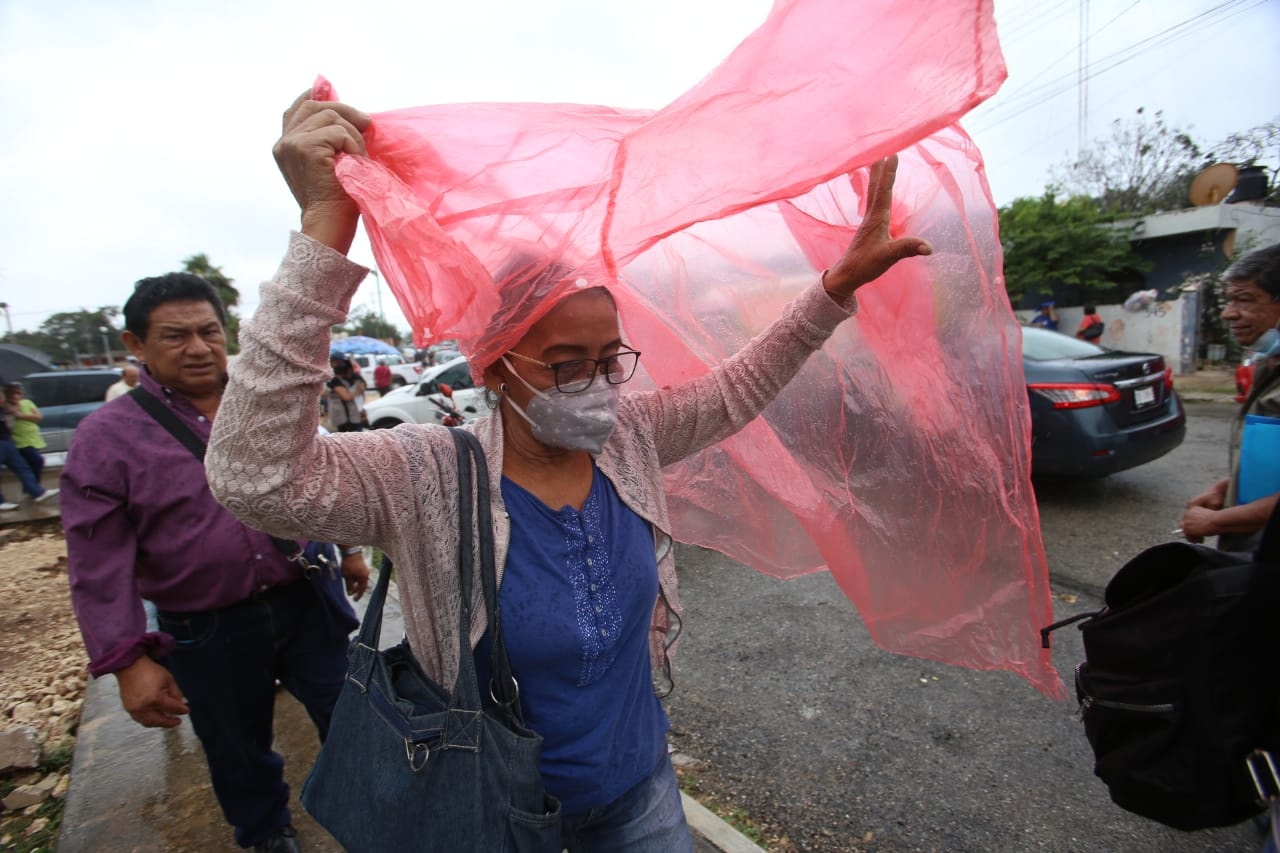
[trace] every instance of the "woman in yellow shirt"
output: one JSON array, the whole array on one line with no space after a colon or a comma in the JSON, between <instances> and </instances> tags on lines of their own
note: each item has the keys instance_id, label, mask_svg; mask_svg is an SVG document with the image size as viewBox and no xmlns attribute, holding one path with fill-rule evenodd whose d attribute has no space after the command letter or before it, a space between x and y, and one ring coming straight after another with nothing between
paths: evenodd
<instances>
[{"instance_id":1,"label":"woman in yellow shirt","mask_svg":"<svg viewBox=\"0 0 1280 853\"><path fill-rule=\"evenodd\" d=\"M26 398L23 386L18 382L10 382L5 387L5 396L13 421L11 425L12 440L27 463L38 483L45 465L42 450L47 446L38 427L43 417L35 403Z\"/></svg>"}]
</instances>

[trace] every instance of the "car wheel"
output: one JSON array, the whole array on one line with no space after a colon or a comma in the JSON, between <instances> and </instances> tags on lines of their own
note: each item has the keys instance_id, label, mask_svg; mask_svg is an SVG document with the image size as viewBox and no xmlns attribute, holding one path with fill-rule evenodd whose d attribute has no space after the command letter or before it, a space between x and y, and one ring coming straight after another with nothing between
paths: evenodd
<instances>
[{"instance_id":1,"label":"car wheel","mask_svg":"<svg viewBox=\"0 0 1280 853\"><path fill-rule=\"evenodd\" d=\"M393 428L403 423L401 420L394 418L385 418L375 421L372 425L374 429L388 429Z\"/></svg>"},{"instance_id":2,"label":"car wheel","mask_svg":"<svg viewBox=\"0 0 1280 853\"><path fill-rule=\"evenodd\" d=\"M397 375L392 378L392 388L398 388L402 387L406 385L406 380L402 377Z\"/></svg>"}]
</instances>

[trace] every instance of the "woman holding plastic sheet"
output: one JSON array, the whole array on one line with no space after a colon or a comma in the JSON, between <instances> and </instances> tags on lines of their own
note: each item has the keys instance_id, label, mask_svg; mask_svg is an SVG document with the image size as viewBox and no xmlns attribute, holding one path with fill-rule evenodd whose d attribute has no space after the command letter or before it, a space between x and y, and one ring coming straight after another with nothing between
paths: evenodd
<instances>
[{"instance_id":1,"label":"woman holding plastic sheet","mask_svg":"<svg viewBox=\"0 0 1280 853\"><path fill-rule=\"evenodd\" d=\"M530 327L497 321L483 350L500 353L482 372L497 412L470 425L484 447L490 470L503 625L528 725L544 737L541 769L548 791L563 801L564 844L571 850L691 850L666 744L667 719L653 689L652 664L664 675L680 612L660 468L733 434L758 414L841 322L856 310L855 291L901 260L932 251L923 239L890 237L888 223L896 159L873 166L865 220L847 254L796 300L770 328L709 374L678 387L620 397L641 356L623 338L614 297L555 258L512 277L499 314L519 320L542 314ZM392 555L409 639L418 661L438 683L452 684L457 670L457 534L445 512L432 511L456 503L456 460L449 432L431 425L316 438L314 400L325 377L329 326L339 322L366 271L343 258L354 237L359 212L333 176L338 153L361 154L369 117L341 103L314 103L306 92L287 112L275 157L301 207L302 226L273 282L264 286L258 314L242 330L242 348L209 446L208 467L213 492L247 523L278 532L304 531L320 538L371 543ZM539 279L575 275L569 294L553 305L538 301ZM466 638L473 648L484 643L486 625L481 617Z\"/></svg>"}]
</instances>

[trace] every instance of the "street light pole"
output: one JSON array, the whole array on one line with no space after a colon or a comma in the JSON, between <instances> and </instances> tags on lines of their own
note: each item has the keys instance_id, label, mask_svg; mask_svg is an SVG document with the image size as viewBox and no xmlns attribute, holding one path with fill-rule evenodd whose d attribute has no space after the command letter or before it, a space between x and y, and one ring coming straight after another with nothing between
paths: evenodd
<instances>
[{"instance_id":1,"label":"street light pole","mask_svg":"<svg viewBox=\"0 0 1280 853\"><path fill-rule=\"evenodd\" d=\"M106 367L110 367L112 363L112 358L108 334L110 329L105 326L98 327L102 337Z\"/></svg>"}]
</instances>

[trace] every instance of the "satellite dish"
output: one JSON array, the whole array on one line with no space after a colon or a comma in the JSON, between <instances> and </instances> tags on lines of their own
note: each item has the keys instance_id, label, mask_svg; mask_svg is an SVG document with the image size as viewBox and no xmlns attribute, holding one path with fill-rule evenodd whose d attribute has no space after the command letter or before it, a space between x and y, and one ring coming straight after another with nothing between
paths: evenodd
<instances>
[{"instance_id":1,"label":"satellite dish","mask_svg":"<svg viewBox=\"0 0 1280 853\"><path fill-rule=\"evenodd\" d=\"M1236 185L1238 178L1238 171L1234 165L1226 163L1218 163L1208 167L1198 174L1191 184L1189 195L1193 206L1215 205L1221 203Z\"/></svg>"}]
</instances>

